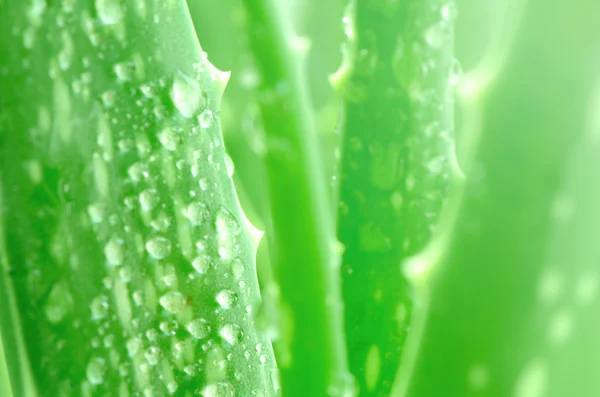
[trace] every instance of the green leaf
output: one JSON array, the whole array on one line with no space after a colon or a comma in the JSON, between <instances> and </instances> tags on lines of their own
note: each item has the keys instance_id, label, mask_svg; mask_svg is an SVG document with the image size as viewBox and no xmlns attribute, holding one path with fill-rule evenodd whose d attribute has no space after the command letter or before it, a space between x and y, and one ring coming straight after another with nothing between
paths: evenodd
<instances>
[{"instance_id":1,"label":"green leaf","mask_svg":"<svg viewBox=\"0 0 600 397\"><path fill-rule=\"evenodd\" d=\"M452 178L460 178L460 172L454 169L453 112L452 93L456 70L452 55L453 25L455 14L454 1L421 1L391 2L358 0L349 2L343 26L347 36L344 64L332 78L332 82L344 100L343 117L341 125L343 139L339 199L338 237L345 247L342 270L350 367L359 384L360 396L384 396L389 394L403 351L404 340L410 327L412 293L398 266L404 259L421 251L429 240L434 230Z\"/></svg>"},{"instance_id":2,"label":"green leaf","mask_svg":"<svg viewBox=\"0 0 600 397\"><path fill-rule=\"evenodd\" d=\"M291 33L291 25L280 3L274 0L245 0L248 17L250 42L260 73L258 99L266 137L265 161L267 166L271 222L267 226L270 254L280 294L279 322L280 336L276 346L276 355L281 374L283 396L344 396L351 392L352 384L346 370L346 355L343 335L342 310L338 274L339 263L333 224L314 122L303 73L307 43Z\"/></svg>"},{"instance_id":3,"label":"green leaf","mask_svg":"<svg viewBox=\"0 0 600 397\"><path fill-rule=\"evenodd\" d=\"M595 257L599 254L593 236L597 235L598 159L597 86L590 83L597 81L600 37L595 16L600 10L596 2L581 0L571 4L573 13L568 21L564 19L564 5L540 0L508 2L502 31L479 67L466 74L460 90L465 123L460 136L463 141L460 160L467 172L466 190L454 193L440 238L420 254L405 263L405 270L416 288L419 320L409 338L410 357L399 374L393 396L453 395L468 396L472 395L530 397L571 395L592 396L598 391L598 383L592 369L597 366L598 348L593 336L598 330L597 320L588 314L597 305L594 296L598 276Z\"/></svg>"},{"instance_id":4,"label":"green leaf","mask_svg":"<svg viewBox=\"0 0 600 397\"><path fill-rule=\"evenodd\" d=\"M270 341L255 331L253 314L258 307L259 295L255 272L256 241L252 241L253 230L240 210L225 159L219 123L220 99L228 77L211 66L197 41L184 0L158 2L105 0L52 2L39 1L0 3L0 86L0 228L2 331L15 394L32 396L35 390L45 395L188 395L197 394L225 396L274 393Z\"/></svg>"}]
</instances>

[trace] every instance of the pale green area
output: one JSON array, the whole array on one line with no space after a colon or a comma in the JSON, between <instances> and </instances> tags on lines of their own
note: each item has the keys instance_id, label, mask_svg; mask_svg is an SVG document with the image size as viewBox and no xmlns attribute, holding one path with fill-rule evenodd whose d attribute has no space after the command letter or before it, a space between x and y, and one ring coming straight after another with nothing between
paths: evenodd
<instances>
[{"instance_id":1,"label":"pale green area","mask_svg":"<svg viewBox=\"0 0 600 397\"><path fill-rule=\"evenodd\" d=\"M3 344L0 342L0 395L8 397L12 397L12 392L11 390L9 377L7 369L7 364L5 360Z\"/></svg>"}]
</instances>

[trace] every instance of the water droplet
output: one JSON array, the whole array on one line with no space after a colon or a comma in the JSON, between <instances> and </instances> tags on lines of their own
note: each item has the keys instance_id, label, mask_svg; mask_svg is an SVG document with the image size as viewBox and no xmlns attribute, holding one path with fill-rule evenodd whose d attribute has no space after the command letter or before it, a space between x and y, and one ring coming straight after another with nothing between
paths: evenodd
<instances>
[{"instance_id":1,"label":"water droplet","mask_svg":"<svg viewBox=\"0 0 600 397\"><path fill-rule=\"evenodd\" d=\"M106 368L104 360L100 358L92 358L88 364L86 370L86 376L88 381L93 385L98 385L103 383L106 370Z\"/></svg>"},{"instance_id":2,"label":"water droplet","mask_svg":"<svg viewBox=\"0 0 600 397\"><path fill-rule=\"evenodd\" d=\"M127 171L129 176L134 183L137 183L144 179L148 177L148 172L146 164L142 163L134 163Z\"/></svg>"},{"instance_id":3,"label":"water droplet","mask_svg":"<svg viewBox=\"0 0 600 397\"><path fill-rule=\"evenodd\" d=\"M114 65L113 69L118 81L121 82L126 82L131 80L133 76L133 68L130 64L124 63L118 63Z\"/></svg>"},{"instance_id":4,"label":"water droplet","mask_svg":"<svg viewBox=\"0 0 600 397\"><path fill-rule=\"evenodd\" d=\"M158 348L154 347L149 347L144 354L145 359L148 363L149 364L153 366L157 365L160 358L160 351Z\"/></svg>"},{"instance_id":5,"label":"water droplet","mask_svg":"<svg viewBox=\"0 0 600 397\"><path fill-rule=\"evenodd\" d=\"M164 148L170 151L175 151L177 148L180 139L179 135L170 128L165 128L160 132L159 137L160 142Z\"/></svg>"},{"instance_id":6,"label":"water droplet","mask_svg":"<svg viewBox=\"0 0 600 397\"><path fill-rule=\"evenodd\" d=\"M445 158L444 156L437 156L430 160L426 165L429 170L432 174L438 174L443 171L445 163L446 163Z\"/></svg>"},{"instance_id":7,"label":"water droplet","mask_svg":"<svg viewBox=\"0 0 600 397\"><path fill-rule=\"evenodd\" d=\"M41 17L44 13L47 7L46 0L33 0L28 10L28 16L31 22L37 21L39 17Z\"/></svg>"},{"instance_id":8,"label":"water droplet","mask_svg":"<svg viewBox=\"0 0 600 397\"><path fill-rule=\"evenodd\" d=\"M58 57L58 61L59 67L63 70L67 70L71 65L73 56L74 48L73 41L71 37L67 32L62 32L63 45L63 49L59 52Z\"/></svg>"},{"instance_id":9,"label":"water droplet","mask_svg":"<svg viewBox=\"0 0 600 397\"><path fill-rule=\"evenodd\" d=\"M232 273L235 279L238 280L242 278L245 271L245 268L242 262L238 259L234 259L232 263Z\"/></svg>"},{"instance_id":10,"label":"water droplet","mask_svg":"<svg viewBox=\"0 0 600 397\"><path fill-rule=\"evenodd\" d=\"M116 93L113 91L106 91L101 94L101 100L105 106L109 108L114 106L116 98Z\"/></svg>"},{"instance_id":11,"label":"water droplet","mask_svg":"<svg viewBox=\"0 0 600 397\"><path fill-rule=\"evenodd\" d=\"M428 45L434 49L440 49L444 45L446 38L446 29L445 25L440 23L436 23L429 28L425 33L425 39Z\"/></svg>"},{"instance_id":12,"label":"water droplet","mask_svg":"<svg viewBox=\"0 0 600 397\"><path fill-rule=\"evenodd\" d=\"M198 121L199 123L201 128L205 129L209 128L212 124L214 116L213 112L209 109L205 109L198 117Z\"/></svg>"},{"instance_id":13,"label":"water droplet","mask_svg":"<svg viewBox=\"0 0 600 397\"><path fill-rule=\"evenodd\" d=\"M154 91L152 87L148 85L142 85L140 88L141 91L143 95L147 98L153 98L154 96Z\"/></svg>"},{"instance_id":14,"label":"water droplet","mask_svg":"<svg viewBox=\"0 0 600 397\"><path fill-rule=\"evenodd\" d=\"M233 214L221 206L217 210L215 223L219 248L218 249L219 255L225 260L229 260L233 258L234 252L234 236L240 234L240 226Z\"/></svg>"},{"instance_id":15,"label":"water droplet","mask_svg":"<svg viewBox=\"0 0 600 397\"><path fill-rule=\"evenodd\" d=\"M56 324L63 320L71 310L73 303L73 299L71 294L64 282L60 282L54 285L47 299L44 311L49 322Z\"/></svg>"},{"instance_id":16,"label":"water droplet","mask_svg":"<svg viewBox=\"0 0 600 397\"><path fill-rule=\"evenodd\" d=\"M90 305L90 309L93 320L97 320L105 318L107 317L109 306L106 297L96 297Z\"/></svg>"},{"instance_id":17,"label":"water droplet","mask_svg":"<svg viewBox=\"0 0 600 397\"><path fill-rule=\"evenodd\" d=\"M222 290L217 294L216 299L217 303L219 304L221 308L225 309L229 309L230 307L236 303L237 297L234 292L233 292L229 290Z\"/></svg>"},{"instance_id":18,"label":"water droplet","mask_svg":"<svg viewBox=\"0 0 600 397\"><path fill-rule=\"evenodd\" d=\"M189 221L194 225L198 225L204 222L208 217L208 211L207 206L203 204L198 202L191 202L187 207L184 214Z\"/></svg>"},{"instance_id":19,"label":"water droplet","mask_svg":"<svg viewBox=\"0 0 600 397\"><path fill-rule=\"evenodd\" d=\"M210 384L205 387L203 391L203 397L234 397L235 390L231 384L227 382L217 382L219 383Z\"/></svg>"},{"instance_id":20,"label":"water droplet","mask_svg":"<svg viewBox=\"0 0 600 397\"><path fill-rule=\"evenodd\" d=\"M203 178L199 180L199 186L202 191L206 191L208 188L208 180L207 182L206 178Z\"/></svg>"},{"instance_id":21,"label":"water droplet","mask_svg":"<svg viewBox=\"0 0 600 397\"><path fill-rule=\"evenodd\" d=\"M152 189L147 189L142 191L139 196L139 200L141 208L145 211L149 211L153 209L157 205L159 200L156 190Z\"/></svg>"},{"instance_id":22,"label":"water droplet","mask_svg":"<svg viewBox=\"0 0 600 397\"><path fill-rule=\"evenodd\" d=\"M97 13L99 17L103 24L110 25L116 24L123 19L123 11L119 0L95 0L95 5Z\"/></svg>"},{"instance_id":23,"label":"water droplet","mask_svg":"<svg viewBox=\"0 0 600 397\"><path fill-rule=\"evenodd\" d=\"M194 338L198 339L202 339L206 338L209 334L211 330L210 326L206 320L202 318L198 318L190 322L186 327L188 331Z\"/></svg>"},{"instance_id":24,"label":"water droplet","mask_svg":"<svg viewBox=\"0 0 600 397\"><path fill-rule=\"evenodd\" d=\"M171 241L161 236L152 238L146 242L146 249L152 258L157 259L163 259L167 257L171 252Z\"/></svg>"},{"instance_id":25,"label":"water droplet","mask_svg":"<svg viewBox=\"0 0 600 397\"><path fill-rule=\"evenodd\" d=\"M174 381L169 381L166 386L168 391L170 394L174 394L176 392L178 388L178 384Z\"/></svg>"},{"instance_id":26,"label":"water droplet","mask_svg":"<svg viewBox=\"0 0 600 397\"><path fill-rule=\"evenodd\" d=\"M134 291L132 295L133 300L136 306L140 307L143 303L143 295L141 291Z\"/></svg>"},{"instance_id":27,"label":"water droplet","mask_svg":"<svg viewBox=\"0 0 600 397\"><path fill-rule=\"evenodd\" d=\"M191 263L194 268L198 273L202 274L206 274L210 268L211 264L210 257L201 255L195 258Z\"/></svg>"},{"instance_id":28,"label":"water droplet","mask_svg":"<svg viewBox=\"0 0 600 397\"><path fill-rule=\"evenodd\" d=\"M126 348L128 352L129 357L133 358L141 349L142 347L142 341L138 338L131 338L133 339L129 339L126 343Z\"/></svg>"},{"instance_id":29,"label":"water droplet","mask_svg":"<svg viewBox=\"0 0 600 397\"><path fill-rule=\"evenodd\" d=\"M227 324L219 330L219 336L224 340L231 345L235 345L241 341L243 336L242 332L240 328L237 324Z\"/></svg>"},{"instance_id":30,"label":"water droplet","mask_svg":"<svg viewBox=\"0 0 600 397\"><path fill-rule=\"evenodd\" d=\"M186 300L184 296L180 293L175 291L176 292L169 292L159 298L159 302L162 307L166 310L172 313L178 313L182 311L186 306Z\"/></svg>"},{"instance_id":31,"label":"water droplet","mask_svg":"<svg viewBox=\"0 0 600 397\"><path fill-rule=\"evenodd\" d=\"M233 175L235 171L235 167L233 161L230 156L226 153L225 152L224 160L227 172L228 177L231 178Z\"/></svg>"},{"instance_id":32,"label":"water droplet","mask_svg":"<svg viewBox=\"0 0 600 397\"><path fill-rule=\"evenodd\" d=\"M175 77L172 89L170 93L173 104L184 117L189 118L198 113L198 111L206 106L206 100L200 87L199 86L198 82L180 73L175 76Z\"/></svg>"},{"instance_id":33,"label":"water droplet","mask_svg":"<svg viewBox=\"0 0 600 397\"><path fill-rule=\"evenodd\" d=\"M178 324L174 321L166 322L168 321L164 321L159 324L160 331L161 330L165 335L170 336L175 335L176 331L178 327Z\"/></svg>"},{"instance_id":34,"label":"water droplet","mask_svg":"<svg viewBox=\"0 0 600 397\"><path fill-rule=\"evenodd\" d=\"M112 237L110 241L106 244L104 248L104 252L106 259L106 263L111 266L118 266L122 265L124 258L124 254L121 240L114 237Z\"/></svg>"},{"instance_id":35,"label":"water droplet","mask_svg":"<svg viewBox=\"0 0 600 397\"><path fill-rule=\"evenodd\" d=\"M440 10L443 19L448 22L451 22L455 20L458 14L458 12L456 4L454 0L450 0L448 3L443 5Z\"/></svg>"},{"instance_id":36,"label":"water droplet","mask_svg":"<svg viewBox=\"0 0 600 397\"><path fill-rule=\"evenodd\" d=\"M156 342L158 339L158 332L154 329L152 328L146 331L146 338L151 342Z\"/></svg>"},{"instance_id":37,"label":"water droplet","mask_svg":"<svg viewBox=\"0 0 600 397\"><path fill-rule=\"evenodd\" d=\"M88 206L87 211L91 222L95 224L101 223L104 219L104 209L103 205L98 203L95 203Z\"/></svg>"}]
</instances>

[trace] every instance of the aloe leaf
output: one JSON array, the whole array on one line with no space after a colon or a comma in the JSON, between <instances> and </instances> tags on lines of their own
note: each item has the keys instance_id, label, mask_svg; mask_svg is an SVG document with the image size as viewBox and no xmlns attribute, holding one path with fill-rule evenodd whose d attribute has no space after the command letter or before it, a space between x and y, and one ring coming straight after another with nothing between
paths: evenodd
<instances>
[{"instance_id":1,"label":"aloe leaf","mask_svg":"<svg viewBox=\"0 0 600 397\"><path fill-rule=\"evenodd\" d=\"M258 308L259 294L255 273L256 241L252 241L253 231L239 207L224 156L218 111L227 76L210 65L198 42L184 0L158 2L105 0L49 2L37 0L29 2L0 2L0 91L0 227L2 335L15 395L139 395L269 396L274 394L270 341L255 332L253 311Z\"/></svg>"},{"instance_id":2,"label":"aloe leaf","mask_svg":"<svg viewBox=\"0 0 600 397\"><path fill-rule=\"evenodd\" d=\"M211 55L211 61L221 69L231 71L232 75L225 92L221 111L221 119L226 151L231 158L235 167L234 179L244 212L256 227L263 230L269 218L266 178L266 172L263 157L265 146L264 133L255 96L255 92L258 82L258 72L249 45L246 33L247 26L245 12L241 0L190 0L188 2L196 30L205 50Z\"/></svg>"},{"instance_id":3,"label":"aloe leaf","mask_svg":"<svg viewBox=\"0 0 600 397\"><path fill-rule=\"evenodd\" d=\"M332 78L332 83L344 101L342 128L343 140L339 197L338 236L345 248L342 270L347 340L351 369L359 384L361 396L384 396L389 394L402 355L404 340L410 324L412 292L397 266L402 260L422 250L431 237L450 184L453 162L453 118L452 87L458 69L452 57L453 25L456 9L453 1L425 1L385 2L359 0L349 2L343 25L347 36L344 64Z\"/></svg>"},{"instance_id":4,"label":"aloe leaf","mask_svg":"<svg viewBox=\"0 0 600 397\"><path fill-rule=\"evenodd\" d=\"M12 394L8 372L4 355L4 351L2 343L0 343L0 391L1 395L8 397L12 397Z\"/></svg>"},{"instance_id":5,"label":"aloe leaf","mask_svg":"<svg viewBox=\"0 0 600 397\"><path fill-rule=\"evenodd\" d=\"M245 0L249 23L250 44L260 72L259 103L267 141L265 159L267 165L270 206L272 223L266 227L272 261L280 291L280 338L277 345L276 355L281 374L283 396L328 396L347 395L352 384L346 373L346 356L342 326L342 313L337 272L339 263L335 247L334 229L314 124L304 81L302 68L306 45L289 31L290 24L279 2L270 0Z\"/></svg>"},{"instance_id":6,"label":"aloe leaf","mask_svg":"<svg viewBox=\"0 0 600 397\"><path fill-rule=\"evenodd\" d=\"M598 382L591 372L598 360L595 334L599 323L587 314L597 306L595 295L599 267L593 260L599 253L592 236L597 235L597 185L593 182L598 174L598 102L596 89L599 76L600 34L595 16L600 10L596 1L580 0L571 5L574 12L568 22L564 17L564 4L532 0L509 2L501 37L479 67L466 75L460 91L468 133L460 135L463 140L460 161L467 173L465 189L454 194L447 219L456 218L444 224L442 236L421 254L406 262L404 268L418 292L419 311L425 320L409 337L411 360L399 374L392 396L470 395L530 397L572 395L591 396L598 391Z\"/></svg>"}]
</instances>

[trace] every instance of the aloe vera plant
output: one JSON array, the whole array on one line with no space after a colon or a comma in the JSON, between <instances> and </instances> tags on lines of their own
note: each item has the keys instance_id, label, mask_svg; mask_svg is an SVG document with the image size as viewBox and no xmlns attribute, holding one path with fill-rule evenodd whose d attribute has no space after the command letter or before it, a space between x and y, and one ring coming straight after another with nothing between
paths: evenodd
<instances>
[{"instance_id":1,"label":"aloe vera plant","mask_svg":"<svg viewBox=\"0 0 600 397\"><path fill-rule=\"evenodd\" d=\"M0 395L5 396L164 396L244 397L461 396L595 396L600 390L594 371L598 366L597 322L598 256L598 139L600 99L600 31L595 20L600 8L593 0L576 0L568 5L539 0L472 3L465 0L304 0L188 0L0 0ZM476 34L483 24L491 26L487 34Z\"/></svg>"}]
</instances>

